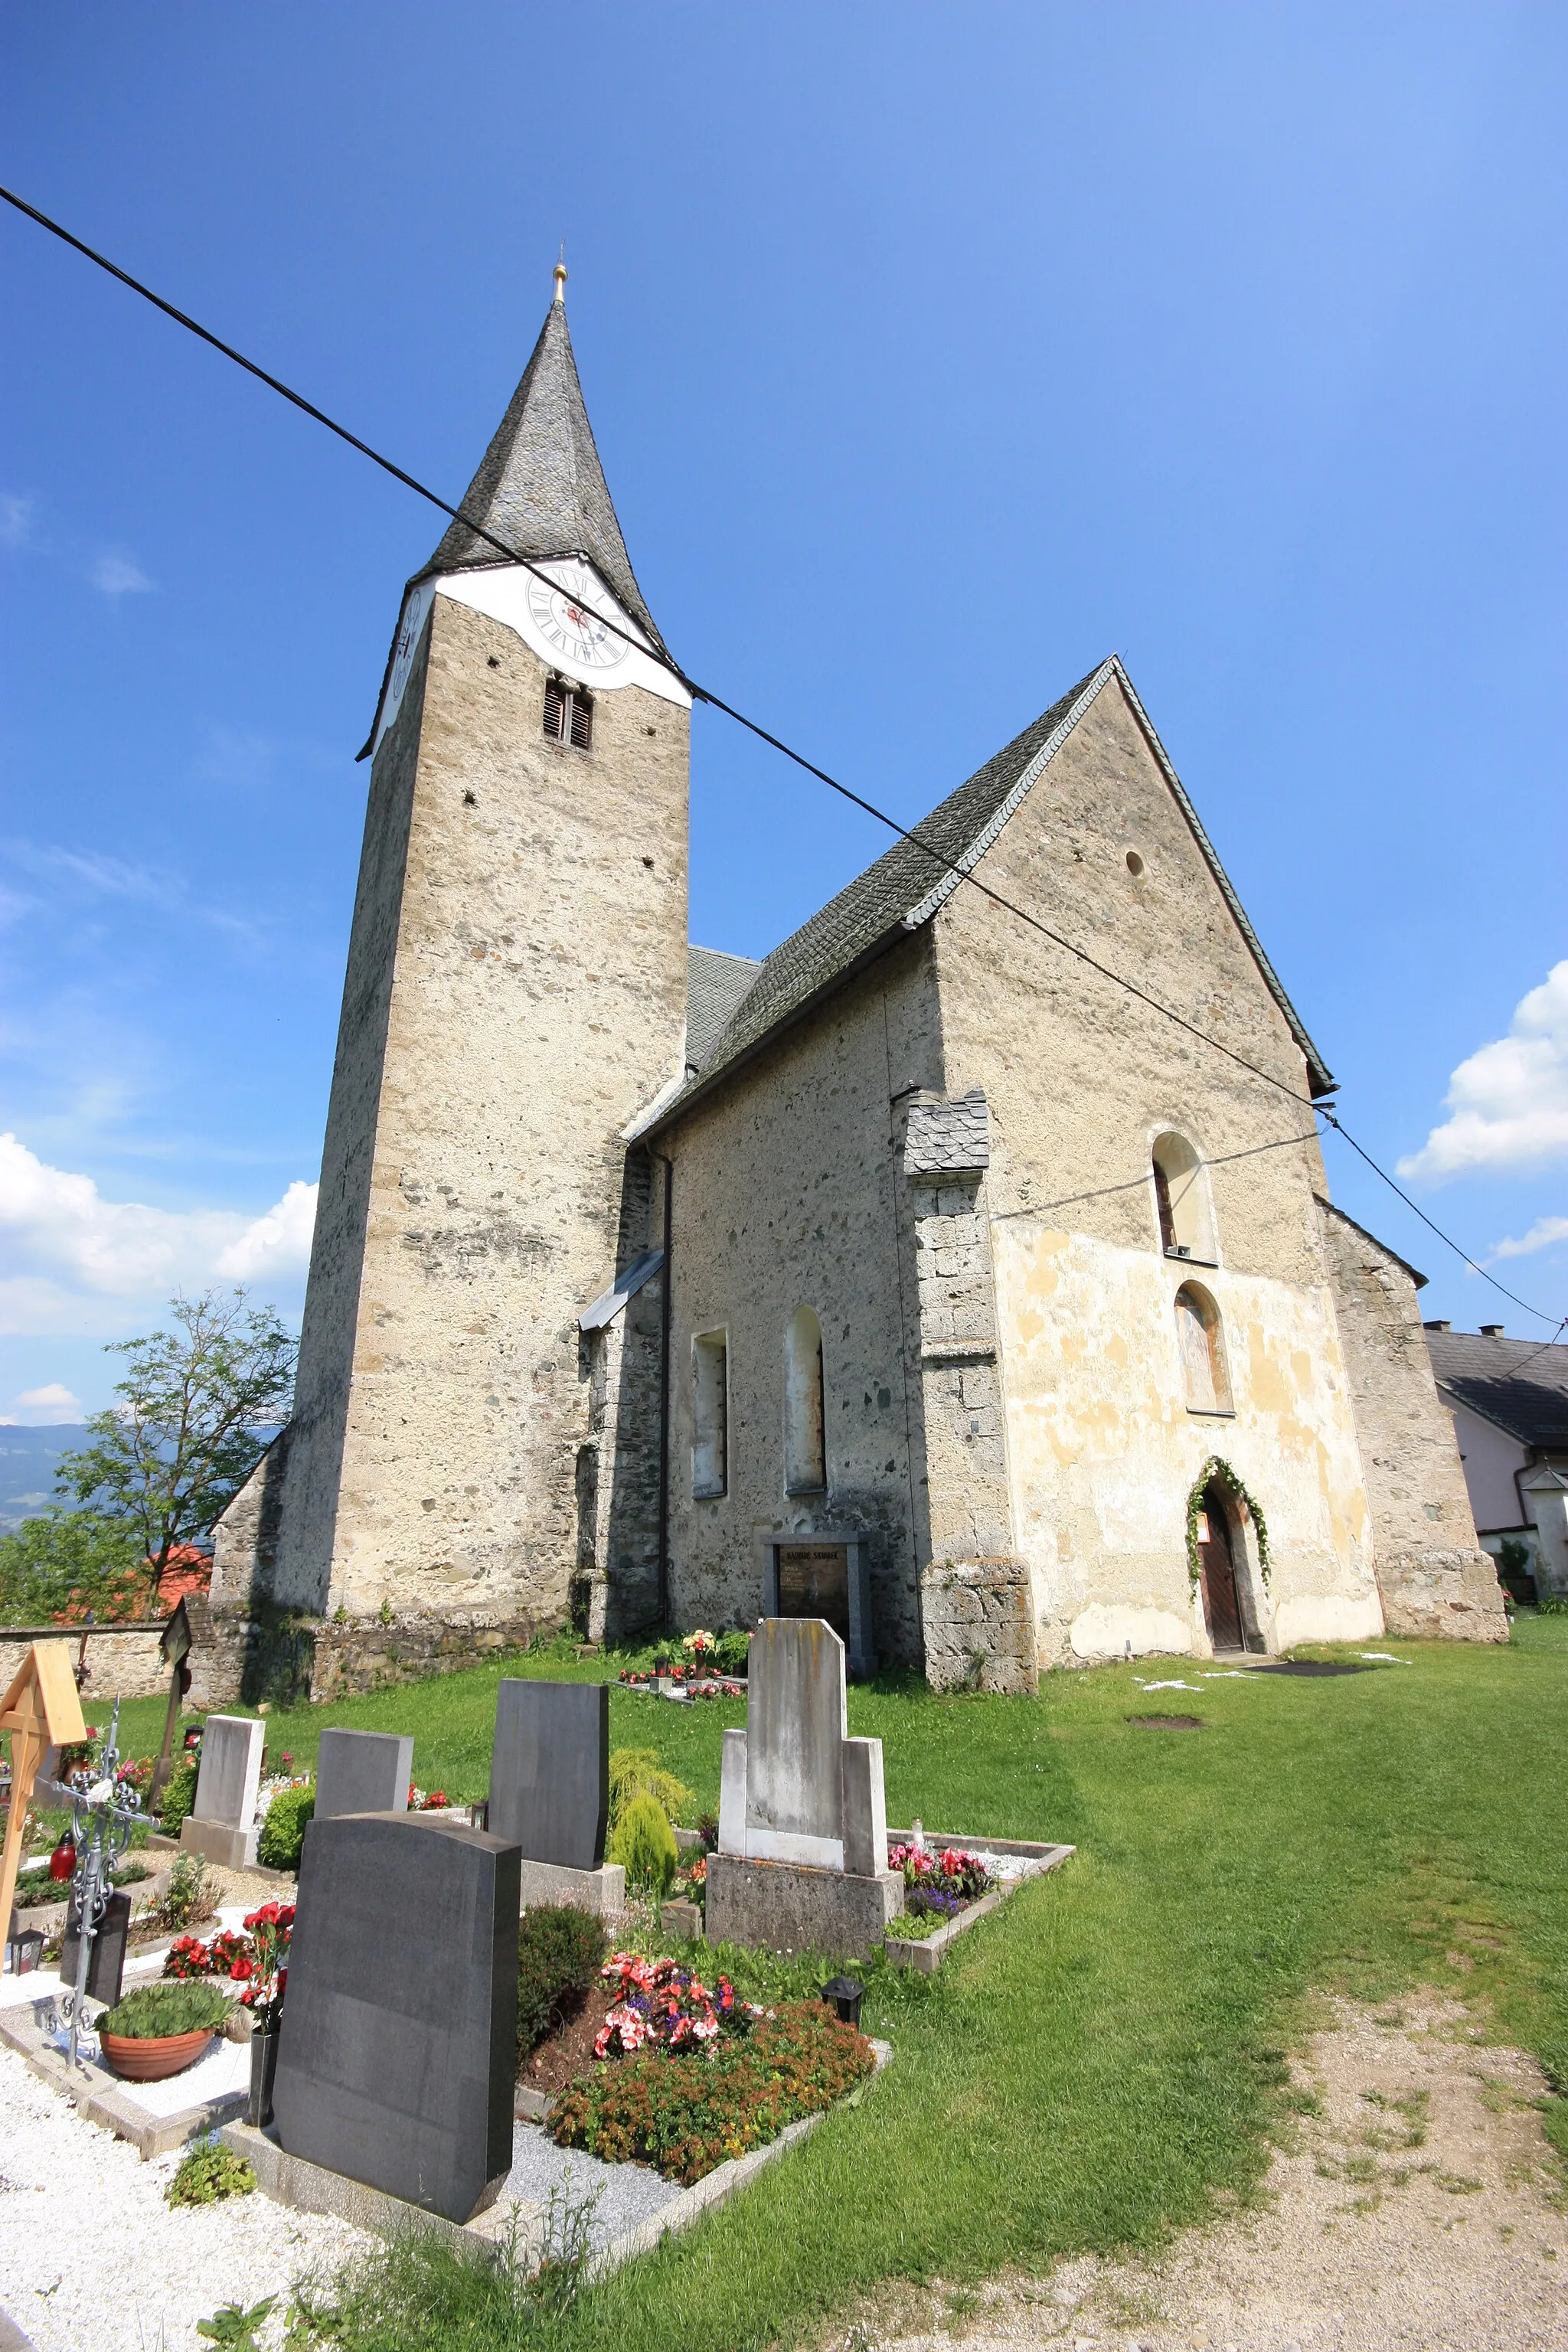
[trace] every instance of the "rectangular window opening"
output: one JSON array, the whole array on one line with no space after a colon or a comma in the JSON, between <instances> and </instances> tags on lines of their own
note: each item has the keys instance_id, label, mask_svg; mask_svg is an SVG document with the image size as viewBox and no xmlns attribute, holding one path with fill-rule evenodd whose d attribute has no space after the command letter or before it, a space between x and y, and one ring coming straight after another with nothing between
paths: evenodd
<instances>
[{"instance_id":1,"label":"rectangular window opening","mask_svg":"<svg viewBox=\"0 0 1568 2352\"><path fill-rule=\"evenodd\" d=\"M694 1499L715 1499L727 1494L727 1332L721 1329L695 1336L692 1344L693 1414L692 1490Z\"/></svg>"}]
</instances>

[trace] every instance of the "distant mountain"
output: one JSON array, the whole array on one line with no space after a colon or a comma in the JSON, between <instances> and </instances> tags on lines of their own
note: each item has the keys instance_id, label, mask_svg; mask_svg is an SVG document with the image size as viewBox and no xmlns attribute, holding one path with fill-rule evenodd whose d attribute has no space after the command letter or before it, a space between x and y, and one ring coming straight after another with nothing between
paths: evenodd
<instances>
[{"instance_id":1,"label":"distant mountain","mask_svg":"<svg viewBox=\"0 0 1568 2352\"><path fill-rule=\"evenodd\" d=\"M58 1459L66 1453L82 1448L88 1441L87 1425L68 1423L44 1427L27 1427L0 1424L0 1533L12 1531L26 1517L41 1512L57 1499L54 1480Z\"/></svg>"}]
</instances>

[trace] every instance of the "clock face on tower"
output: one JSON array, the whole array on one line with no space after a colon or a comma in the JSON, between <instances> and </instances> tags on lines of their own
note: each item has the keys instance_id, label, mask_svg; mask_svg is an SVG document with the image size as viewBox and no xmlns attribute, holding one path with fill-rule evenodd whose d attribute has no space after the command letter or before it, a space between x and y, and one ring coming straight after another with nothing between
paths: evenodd
<instances>
[{"instance_id":1,"label":"clock face on tower","mask_svg":"<svg viewBox=\"0 0 1568 2352\"><path fill-rule=\"evenodd\" d=\"M626 639L605 625L599 607L610 601L592 571L579 560L552 567L558 583L552 586L537 578L531 580L528 592L530 616L543 639L561 658L584 667L602 670L615 667L627 658L630 648Z\"/></svg>"}]
</instances>

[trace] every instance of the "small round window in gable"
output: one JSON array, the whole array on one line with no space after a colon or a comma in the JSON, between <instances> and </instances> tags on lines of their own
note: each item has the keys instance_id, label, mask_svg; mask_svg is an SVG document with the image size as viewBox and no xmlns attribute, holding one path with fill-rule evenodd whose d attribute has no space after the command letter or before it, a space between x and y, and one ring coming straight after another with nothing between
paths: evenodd
<instances>
[{"instance_id":1,"label":"small round window in gable","mask_svg":"<svg viewBox=\"0 0 1568 2352\"><path fill-rule=\"evenodd\" d=\"M1131 848L1126 854L1125 861L1128 872L1135 879L1142 877L1145 871L1145 861L1140 853Z\"/></svg>"}]
</instances>

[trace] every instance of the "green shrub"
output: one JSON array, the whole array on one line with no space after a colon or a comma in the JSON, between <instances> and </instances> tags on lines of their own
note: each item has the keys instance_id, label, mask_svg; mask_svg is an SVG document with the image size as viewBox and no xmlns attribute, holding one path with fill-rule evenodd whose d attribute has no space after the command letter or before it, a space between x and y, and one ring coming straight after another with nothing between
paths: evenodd
<instances>
[{"instance_id":1,"label":"green shrub","mask_svg":"<svg viewBox=\"0 0 1568 2352\"><path fill-rule=\"evenodd\" d=\"M198 2206L252 2192L258 2184L252 2165L215 2138L198 2145L184 2158L163 2193L170 2206Z\"/></svg>"},{"instance_id":2,"label":"green shrub","mask_svg":"<svg viewBox=\"0 0 1568 2352\"><path fill-rule=\"evenodd\" d=\"M554 2106L551 2127L558 2145L584 2149L611 2162L638 2160L689 2186L724 2162L772 2140L792 2122L829 2105L872 2070L875 2057L863 2036L841 2021L820 2001L792 2003L756 2025L745 2040L721 2042L708 2054L641 2053L598 2070L572 2086Z\"/></svg>"},{"instance_id":3,"label":"green shrub","mask_svg":"<svg viewBox=\"0 0 1568 2352\"><path fill-rule=\"evenodd\" d=\"M216 2032L224 2025L234 2006L216 1983L199 1980L163 1980L134 1990L100 2021L100 2032L135 2040L172 2036L204 2030Z\"/></svg>"},{"instance_id":4,"label":"green shrub","mask_svg":"<svg viewBox=\"0 0 1568 2352\"><path fill-rule=\"evenodd\" d=\"M743 1631L731 1631L721 1635L716 1643L712 1655L713 1665L720 1674L729 1675L744 1675L748 1673L751 1635Z\"/></svg>"},{"instance_id":5,"label":"green shrub","mask_svg":"<svg viewBox=\"0 0 1568 2352\"><path fill-rule=\"evenodd\" d=\"M630 1887L660 1899L668 1894L678 1867L679 1853L673 1830L662 1806L653 1795L644 1792L634 1797L622 1813L610 1846L610 1859L624 1865Z\"/></svg>"},{"instance_id":6,"label":"green shrub","mask_svg":"<svg viewBox=\"0 0 1568 2352\"><path fill-rule=\"evenodd\" d=\"M148 1917L160 1928L175 1932L208 1916L212 1906L212 1890L208 1882L205 1857L184 1851L174 1861L165 1892L149 1906Z\"/></svg>"},{"instance_id":7,"label":"green shrub","mask_svg":"<svg viewBox=\"0 0 1568 2352\"><path fill-rule=\"evenodd\" d=\"M175 1769L163 1792L161 1809L161 1817L163 1834L177 1838L184 1822L193 1810L199 1760L191 1756Z\"/></svg>"},{"instance_id":8,"label":"green shrub","mask_svg":"<svg viewBox=\"0 0 1568 2352\"><path fill-rule=\"evenodd\" d=\"M554 2026L560 2024L595 1983L608 1948L608 1934L601 1918L578 1906L563 1905L531 1907L521 1921L519 1941L517 2046L519 2065Z\"/></svg>"},{"instance_id":9,"label":"green shrub","mask_svg":"<svg viewBox=\"0 0 1568 2352\"><path fill-rule=\"evenodd\" d=\"M695 1802L694 1793L661 1765L656 1750L622 1748L611 1752L608 1764L608 1823L613 1832L633 1801L641 1795L652 1797L670 1822Z\"/></svg>"},{"instance_id":10,"label":"green shrub","mask_svg":"<svg viewBox=\"0 0 1568 2352\"><path fill-rule=\"evenodd\" d=\"M258 1858L266 1866L280 1870L299 1871L306 1826L314 1816L315 1794L313 1786L279 1790L269 1803L258 1841Z\"/></svg>"}]
</instances>

